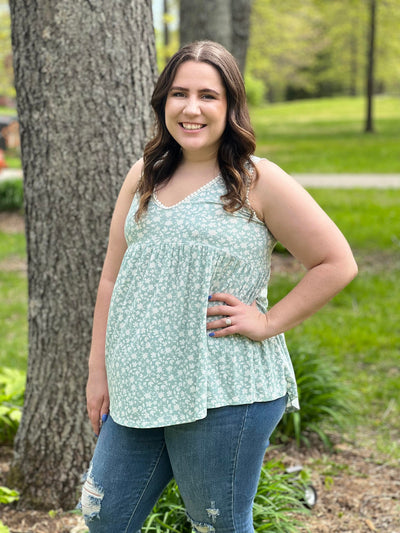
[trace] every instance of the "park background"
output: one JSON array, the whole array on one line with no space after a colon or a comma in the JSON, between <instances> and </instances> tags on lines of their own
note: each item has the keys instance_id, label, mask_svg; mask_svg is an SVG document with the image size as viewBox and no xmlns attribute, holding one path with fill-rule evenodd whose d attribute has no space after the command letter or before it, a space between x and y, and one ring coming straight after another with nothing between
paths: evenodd
<instances>
[{"instance_id":1,"label":"park background","mask_svg":"<svg viewBox=\"0 0 400 533\"><path fill-rule=\"evenodd\" d=\"M353 249L361 271L355 281L319 313L286 335L298 374L303 407L299 415L284 420L271 455L270 469L280 475L279 464L285 457L289 462L299 458L306 466L306 474L318 488L320 501L306 521L314 531L400 531L399 512L399 390L400 303L398 285L400 262L400 190L379 188L379 176L400 173L400 39L400 1L376 1L373 83L370 131L367 133L367 98L370 33L370 1L325 1L279 2L256 0L252 6L245 76L252 118L257 138L257 155L270 158L292 174L319 174L322 186L308 190L342 229ZM20 418L27 365L27 284L25 238L21 210L22 187L20 179L1 182L2 206L0 243L1 344L0 348L1 392L0 430L3 445L12 444ZM179 46L179 6L171 2L167 3L168 13L163 15L164 2L153 2L156 25L157 58L159 65ZM9 13L4 7L1 12L0 49L0 94L11 106L16 94L13 89ZM288 291L302 274L301 268L279 245L274 258L274 271L270 291L272 303ZM327 174L375 174L377 187L348 189L323 187L323 177ZM49 531L57 531L60 523L76 518L54 509L44 515L51 523ZM4 155L9 170L21 168L19 148L9 148ZM14 520L12 501L16 493L3 496L10 503L1 511L2 521ZM280 531L275 519L284 520L286 502L276 504L271 531ZM14 116L17 111L9 105L1 109L1 114ZM284 522L282 532L301 529ZM268 502L270 488L263 487Z\"/></svg>"}]
</instances>

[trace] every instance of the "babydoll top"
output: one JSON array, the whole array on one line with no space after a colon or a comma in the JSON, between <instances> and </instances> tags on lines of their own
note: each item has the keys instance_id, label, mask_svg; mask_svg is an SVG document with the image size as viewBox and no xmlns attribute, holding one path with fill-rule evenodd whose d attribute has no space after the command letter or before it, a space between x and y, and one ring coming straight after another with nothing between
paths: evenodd
<instances>
[{"instance_id":1,"label":"babydoll top","mask_svg":"<svg viewBox=\"0 0 400 533\"><path fill-rule=\"evenodd\" d=\"M173 206L166 207L153 195L146 212L137 223L134 218L138 205L138 194L134 196L125 224L127 247L114 288L109 311L106 341L106 362L110 399L110 414L117 423L125 426L141 428L159 427L189 422L206 417L208 408L274 400L287 394L287 411L298 409L297 389L292 365L283 334L261 341L254 341L240 334L217 338L210 337L205 323L217 317L206 317L207 307L218 303L208 301L208 296L217 292L231 293L247 305L255 301L260 311L267 312L267 295L272 250L276 242L266 226L246 207L232 214L224 210L221 196L227 192L223 178L219 175L208 183Z\"/></svg>"}]
</instances>

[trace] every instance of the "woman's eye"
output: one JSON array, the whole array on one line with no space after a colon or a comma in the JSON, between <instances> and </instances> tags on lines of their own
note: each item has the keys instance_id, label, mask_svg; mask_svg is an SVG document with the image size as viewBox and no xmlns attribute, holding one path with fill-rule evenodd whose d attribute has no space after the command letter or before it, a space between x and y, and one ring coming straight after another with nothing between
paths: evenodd
<instances>
[{"instance_id":1,"label":"woman's eye","mask_svg":"<svg viewBox=\"0 0 400 533\"><path fill-rule=\"evenodd\" d=\"M212 100L216 98L212 95L210 94L206 94L201 97L204 99L208 99Z\"/></svg>"},{"instance_id":2,"label":"woman's eye","mask_svg":"<svg viewBox=\"0 0 400 533\"><path fill-rule=\"evenodd\" d=\"M183 97L185 96L184 93L175 91L171 93L171 96L176 97Z\"/></svg>"}]
</instances>

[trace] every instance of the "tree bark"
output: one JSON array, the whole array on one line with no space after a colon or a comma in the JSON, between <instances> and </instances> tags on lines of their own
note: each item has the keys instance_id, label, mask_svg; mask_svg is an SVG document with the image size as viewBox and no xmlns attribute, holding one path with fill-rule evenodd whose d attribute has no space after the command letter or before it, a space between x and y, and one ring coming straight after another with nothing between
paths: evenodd
<instances>
[{"instance_id":1,"label":"tree bark","mask_svg":"<svg viewBox=\"0 0 400 533\"><path fill-rule=\"evenodd\" d=\"M376 17L376 0L369 0L370 20L368 36L367 65L366 90L367 102L367 106L365 128L365 132L370 133L374 132L373 115L373 107L374 85L374 67L375 45Z\"/></svg>"},{"instance_id":2,"label":"tree bark","mask_svg":"<svg viewBox=\"0 0 400 533\"><path fill-rule=\"evenodd\" d=\"M191 0L180 0L180 42L181 46L193 41L209 39L218 42L230 50L237 60L242 73L244 73L245 64L249 35L250 15L252 0L199 0L195 2Z\"/></svg>"},{"instance_id":3,"label":"tree bark","mask_svg":"<svg viewBox=\"0 0 400 533\"><path fill-rule=\"evenodd\" d=\"M252 0L231 0L232 4L232 42L231 51L238 63L243 75L245 71L247 51L249 42L250 22L250 17L252 6Z\"/></svg>"},{"instance_id":4,"label":"tree bark","mask_svg":"<svg viewBox=\"0 0 400 533\"><path fill-rule=\"evenodd\" d=\"M118 191L129 168L141 154L151 123L150 99L156 75L155 47L150 0L37 0L26 2L10 0L15 78L20 126L24 183L29 290L29 350L27 384L23 416L15 442L15 455L9 480L22 491L22 505L36 508L73 508L77 500L77 486L90 458L95 440L86 416L85 388L93 309L97 286L106 248L110 220Z\"/></svg>"}]
</instances>

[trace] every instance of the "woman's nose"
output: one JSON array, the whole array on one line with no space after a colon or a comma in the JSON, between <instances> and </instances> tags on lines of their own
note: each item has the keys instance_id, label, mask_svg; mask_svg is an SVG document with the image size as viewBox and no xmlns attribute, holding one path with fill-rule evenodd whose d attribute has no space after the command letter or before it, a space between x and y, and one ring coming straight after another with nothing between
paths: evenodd
<instances>
[{"instance_id":1,"label":"woman's nose","mask_svg":"<svg viewBox=\"0 0 400 533\"><path fill-rule=\"evenodd\" d=\"M193 115L197 115L201 113L198 99L194 97L191 97L186 100L185 112L188 114Z\"/></svg>"}]
</instances>

